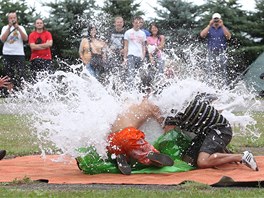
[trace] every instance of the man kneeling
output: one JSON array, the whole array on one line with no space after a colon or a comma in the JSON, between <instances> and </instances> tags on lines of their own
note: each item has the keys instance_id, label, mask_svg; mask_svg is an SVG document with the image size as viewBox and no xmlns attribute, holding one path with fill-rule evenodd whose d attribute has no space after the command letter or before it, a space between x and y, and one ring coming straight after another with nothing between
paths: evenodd
<instances>
[{"instance_id":1,"label":"man kneeling","mask_svg":"<svg viewBox=\"0 0 264 198\"><path fill-rule=\"evenodd\" d=\"M176 126L182 130L186 132L192 133L197 135L193 139L190 147L186 150L184 155L183 160L194 166L196 166L199 168L208 168L217 166L229 163L238 162L242 163L254 170L258 172L258 167L256 162L252 153L248 151L243 152L243 154L236 154L228 153L226 147L230 142L232 138L232 130L230 124L226 118L217 110L209 104L212 102L201 95L197 95L194 100L192 100L183 112L174 112L176 116L167 117L165 121L165 131L170 130Z\"/></svg>"}]
</instances>

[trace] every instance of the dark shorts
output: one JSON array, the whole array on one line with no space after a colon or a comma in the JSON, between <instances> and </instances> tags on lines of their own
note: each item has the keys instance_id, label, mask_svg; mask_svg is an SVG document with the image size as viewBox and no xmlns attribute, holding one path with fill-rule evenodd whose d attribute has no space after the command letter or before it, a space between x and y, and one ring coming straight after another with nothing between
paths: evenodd
<instances>
[{"instance_id":1,"label":"dark shorts","mask_svg":"<svg viewBox=\"0 0 264 198\"><path fill-rule=\"evenodd\" d=\"M224 153L226 149L226 147L230 142L232 138L232 131L231 127L221 126L218 127L214 129L211 129L209 133L205 135L206 134L201 134L196 136L192 141L191 145L186 151L184 155L185 155L185 159L188 159L188 163L192 164L193 166L197 166L197 162L198 156L200 152L204 152L209 154L218 153Z\"/></svg>"}]
</instances>

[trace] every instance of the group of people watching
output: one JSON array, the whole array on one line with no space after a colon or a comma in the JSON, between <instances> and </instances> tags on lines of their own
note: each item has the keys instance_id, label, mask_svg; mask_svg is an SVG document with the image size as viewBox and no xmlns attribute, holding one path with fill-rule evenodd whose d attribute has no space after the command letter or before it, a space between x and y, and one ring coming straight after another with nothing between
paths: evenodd
<instances>
[{"instance_id":1,"label":"group of people watching","mask_svg":"<svg viewBox=\"0 0 264 198\"><path fill-rule=\"evenodd\" d=\"M30 66L31 75L30 77L33 81L36 77L36 72L44 70L50 70L52 66L51 62L52 60L51 49L53 41L51 33L45 29L44 23L42 19L37 19L34 24L35 28L32 32L28 35L24 27L19 24L18 18L16 12L9 12L8 15L8 24L2 28L0 38L3 43L3 68L2 75L10 77L11 82L10 86L16 90L21 88L21 84L22 80L26 78L26 68L24 46L24 42L28 42L31 49Z\"/></svg>"},{"instance_id":2,"label":"group of people watching","mask_svg":"<svg viewBox=\"0 0 264 198\"><path fill-rule=\"evenodd\" d=\"M148 29L144 29L144 19L138 15L132 19L132 28L127 30L124 27L124 22L123 17L119 16L114 19L114 27L109 29L105 41L98 37L97 27L91 25L88 29L87 34L81 41L79 49L79 55L90 74L98 79L101 83L106 83L110 73L116 77L114 79L124 83L127 88L135 87L137 83L141 86L150 86L156 78L164 74L165 61L163 52L165 45L165 36L161 34L159 27L155 22L150 24ZM31 79L34 80L38 71L53 71L51 49L53 42L51 33L45 29L44 23L42 19L37 19L34 24L35 30L28 35L23 26L19 25L16 12L10 12L8 15L8 24L2 28L0 39L4 43L3 48L3 75L10 76L13 88L20 88L22 79L25 79L26 72L25 61L24 42L28 42L31 49L30 65ZM203 69L205 71L208 81L217 81L219 78L219 84L227 85L228 74L227 69L228 63L226 51L227 47L227 41L231 39L231 34L228 29L224 26L220 13L214 13L208 26L201 31L200 36L208 39L208 62Z\"/></svg>"},{"instance_id":3,"label":"group of people watching","mask_svg":"<svg viewBox=\"0 0 264 198\"><path fill-rule=\"evenodd\" d=\"M135 87L136 81L139 81L140 86L148 85L149 86L158 75L164 73L165 61L163 50L165 46L165 36L161 34L160 30L157 24L153 22L149 25L149 29L144 29L144 19L138 15L132 19L132 28L127 30L124 29L124 21L122 17L119 16L115 18L114 28L109 31L105 41L98 39L97 30L95 26L89 27L87 36L82 39L79 50L80 57L90 73L100 81L104 82L109 74L113 74L121 79L128 88ZM221 15L218 13L214 13L207 27L200 32L200 37L207 38L208 54L208 59L202 70L204 74L204 80L212 85L216 83L221 87L229 84L228 69L228 57L227 52L228 42L231 38L231 33L224 24ZM136 76L141 73L140 79L136 78ZM148 64L143 65L144 62Z\"/></svg>"},{"instance_id":4,"label":"group of people watching","mask_svg":"<svg viewBox=\"0 0 264 198\"><path fill-rule=\"evenodd\" d=\"M153 70L154 75L150 76L153 78L157 75L163 73L164 65L164 60L162 56L162 52L165 42L165 37L160 34L157 24L151 23L149 31L143 28L144 22L143 18L139 16L134 17L132 21L133 28L126 30L124 28L124 22L123 17L119 16L114 19L114 28L110 29L106 37L106 41L100 40L97 36L97 30L95 26L89 26L87 36L82 39L79 50L80 57L91 75L95 77L102 82L107 81L106 76L113 75L126 85L128 87L134 87L136 83L135 79L143 65L143 62L147 59L149 66L148 71Z\"/></svg>"}]
</instances>

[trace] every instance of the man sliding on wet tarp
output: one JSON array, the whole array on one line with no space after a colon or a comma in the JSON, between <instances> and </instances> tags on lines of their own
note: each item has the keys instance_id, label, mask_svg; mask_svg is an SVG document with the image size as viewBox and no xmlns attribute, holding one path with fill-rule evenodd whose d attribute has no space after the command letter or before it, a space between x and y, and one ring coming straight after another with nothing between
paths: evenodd
<instances>
[{"instance_id":1,"label":"man sliding on wet tarp","mask_svg":"<svg viewBox=\"0 0 264 198\"><path fill-rule=\"evenodd\" d=\"M197 135L192 139L191 146L186 150L183 156L183 160L199 168L208 168L217 166L229 163L235 163L239 162L244 164L253 170L258 171L258 167L252 153L248 151L243 152L243 154L236 154L228 153L226 147L230 142L232 138L232 130L230 125L228 121L220 112L210 105L211 100L217 99L205 94L201 95L202 94L196 96L194 100L189 103L186 109L182 112L178 112L175 110L171 110L174 115L166 118L164 123L165 131L171 130L172 128L179 127L183 131L190 132Z\"/></svg>"},{"instance_id":2,"label":"man sliding on wet tarp","mask_svg":"<svg viewBox=\"0 0 264 198\"><path fill-rule=\"evenodd\" d=\"M109 153L116 156L116 160L118 168L123 174L127 175L131 173L131 166L128 162L135 160L143 165L147 165L160 167L167 166L171 166L175 163L168 155L162 154L157 150L150 144L145 140L145 134L141 131L137 129L146 121L151 117L156 119L160 124L163 120L160 115L159 108L146 99L143 99L141 103L132 105L120 115L118 117L114 123L111 130L112 131L108 137L109 146L108 144L107 148Z\"/></svg>"}]
</instances>

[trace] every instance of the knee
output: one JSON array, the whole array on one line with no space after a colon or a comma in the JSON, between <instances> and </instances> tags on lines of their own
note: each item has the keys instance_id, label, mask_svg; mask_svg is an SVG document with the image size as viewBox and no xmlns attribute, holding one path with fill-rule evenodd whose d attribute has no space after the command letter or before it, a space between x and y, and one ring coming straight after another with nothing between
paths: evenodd
<instances>
[{"instance_id":1,"label":"knee","mask_svg":"<svg viewBox=\"0 0 264 198\"><path fill-rule=\"evenodd\" d=\"M204 159L198 159L197 162L197 167L202 169L210 167L208 165L208 163L209 165L208 160Z\"/></svg>"},{"instance_id":2,"label":"knee","mask_svg":"<svg viewBox=\"0 0 264 198\"><path fill-rule=\"evenodd\" d=\"M212 167L212 161L210 160L214 160L217 156L217 154L210 155L210 154L202 152L202 153L199 154L197 161L197 167L200 168L208 168Z\"/></svg>"}]
</instances>

